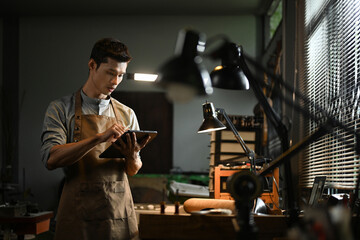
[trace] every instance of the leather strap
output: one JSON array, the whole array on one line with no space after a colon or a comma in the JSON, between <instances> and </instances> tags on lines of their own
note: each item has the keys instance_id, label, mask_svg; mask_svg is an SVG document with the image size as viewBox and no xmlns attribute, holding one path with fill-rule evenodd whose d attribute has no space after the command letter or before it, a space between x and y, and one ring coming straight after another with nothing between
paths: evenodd
<instances>
[{"instance_id":1,"label":"leather strap","mask_svg":"<svg viewBox=\"0 0 360 240\"><path fill-rule=\"evenodd\" d=\"M77 142L81 140L81 123L82 109L81 88L76 92L75 99L75 118L74 131L73 138L74 142Z\"/></svg>"}]
</instances>

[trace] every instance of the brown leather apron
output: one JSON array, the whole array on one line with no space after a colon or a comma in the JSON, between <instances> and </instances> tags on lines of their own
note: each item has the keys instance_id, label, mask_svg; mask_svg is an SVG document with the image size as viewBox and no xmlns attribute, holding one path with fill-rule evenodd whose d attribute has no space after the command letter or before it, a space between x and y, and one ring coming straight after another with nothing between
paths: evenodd
<instances>
[{"instance_id":1,"label":"brown leather apron","mask_svg":"<svg viewBox=\"0 0 360 240\"><path fill-rule=\"evenodd\" d=\"M55 236L56 240L83 240L131 239L137 235L137 222L131 193L126 173L123 159L99 159L99 154L105 150L111 143L101 143L94 148L76 163L69 167L65 184L63 189L58 211ZM114 110L115 118L97 115L82 115L81 106L81 98L80 91L76 92L75 109L74 142L93 136L98 133L103 132L117 122L124 125L119 117L120 114L114 105L115 101L110 101Z\"/></svg>"}]
</instances>

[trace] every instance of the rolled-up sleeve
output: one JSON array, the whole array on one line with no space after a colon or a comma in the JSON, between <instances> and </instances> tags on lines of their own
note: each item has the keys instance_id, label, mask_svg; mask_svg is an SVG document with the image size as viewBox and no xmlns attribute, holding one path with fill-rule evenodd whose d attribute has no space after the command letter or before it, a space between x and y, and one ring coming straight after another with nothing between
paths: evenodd
<instances>
[{"instance_id":1,"label":"rolled-up sleeve","mask_svg":"<svg viewBox=\"0 0 360 240\"><path fill-rule=\"evenodd\" d=\"M130 118L130 126L129 128L133 130L140 130L139 124L135 113L131 108L129 112Z\"/></svg>"},{"instance_id":2,"label":"rolled-up sleeve","mask_svg":"<svg viewBox=\"0 0 360 240\"><path fill-rule=\"evenodd\" d=\"M42 161L44 164L46 166L50 151L53 146L65 144L67 140L68 131L66 127L66 120L64 108L61 107L61 103L55 101L50 103L46 111L44 119L41 137L42 146L40 152Z\"/></svg>"}]
</instances>

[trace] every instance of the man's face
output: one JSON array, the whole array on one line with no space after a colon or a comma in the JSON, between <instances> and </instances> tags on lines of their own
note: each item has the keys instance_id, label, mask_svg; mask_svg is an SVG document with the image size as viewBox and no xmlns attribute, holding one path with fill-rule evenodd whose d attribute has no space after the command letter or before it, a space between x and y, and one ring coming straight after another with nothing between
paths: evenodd
<instances>
[{"instance_id":1,"label":"man's face","mask_svg":"<svg viewBox=\"0 0 360 240\"><path fill-rule=\"evenodd\" d=\"M101 63L97 69L97 65L93 59L90 59L89 64L90 74L89 76L92 84L93 90L99 98L105 98L111 94L122 80L123 76L126 72L126 70L128 63L126 62L119 62L113 59L109 58L107 63Z\"/></svg>"}]
</instances>

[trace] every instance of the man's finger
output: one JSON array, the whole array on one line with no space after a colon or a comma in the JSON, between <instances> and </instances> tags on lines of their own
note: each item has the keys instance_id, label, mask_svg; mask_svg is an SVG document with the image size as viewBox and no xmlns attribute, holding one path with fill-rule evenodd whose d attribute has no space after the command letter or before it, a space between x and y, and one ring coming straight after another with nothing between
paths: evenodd
<instances>
[{"instance_id":1,"label":"man's finger","mask_svg":"<svg viewBox=\"0 0 360 240\"><path fill-rule=\"evenodd\" d=\"M150 136L149 135L146 139L142 140L142 143L141 141L140 147L141 149L144 148L149 141L150 140Z\"/></svg>"},{"instance_id":2,"label":"man's finger","mask_svg":"<svg viewBox=\"0 0 360 240\"><path fill-rule=\"evenodd\" d=\"M137 135L133 132L131 136L132 144L135 145L137 141L136 136Z\"/></svg>"}]
</instances>

